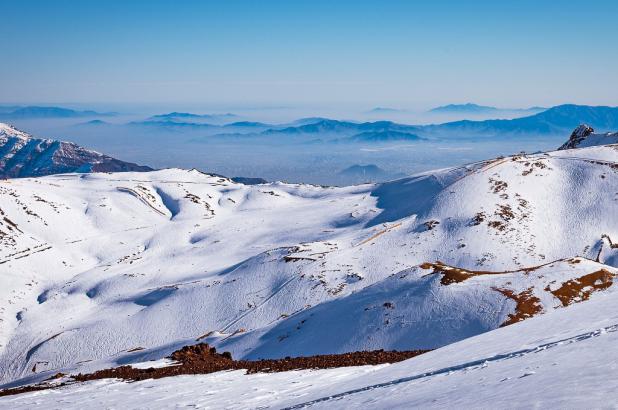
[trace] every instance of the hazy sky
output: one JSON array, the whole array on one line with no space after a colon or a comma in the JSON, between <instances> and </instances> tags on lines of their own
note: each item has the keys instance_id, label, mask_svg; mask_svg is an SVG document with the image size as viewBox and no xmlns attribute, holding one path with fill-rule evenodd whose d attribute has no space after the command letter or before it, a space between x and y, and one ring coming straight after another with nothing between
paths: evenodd
<instances>
[{"instance_id":1,"label":"hazy sky","mask_svg":"<svg viewBox=\"0 0 618 410\"><path fill-rule=\"evenodd\" d=\"M317 1L152 1L58 1L0 0L2 19L0 26L0 102L39 103L85 102L152 103L326 104L351 103L370 106L410 107L469 101L500 106L552 105L565 102L618 105L618 1L527 1L437 1Z\"/></svg>"}]
</instances>

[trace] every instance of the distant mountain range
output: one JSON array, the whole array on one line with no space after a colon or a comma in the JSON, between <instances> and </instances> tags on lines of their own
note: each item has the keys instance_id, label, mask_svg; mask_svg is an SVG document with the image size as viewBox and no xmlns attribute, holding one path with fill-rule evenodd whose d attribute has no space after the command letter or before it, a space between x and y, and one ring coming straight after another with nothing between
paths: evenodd
<instances>
[{"instance_id":1,"label":"distant mountain range","mask_svg":"<svg viewBox=\"0 0 618 410\"><path fill-rule=\"evenodd\" d=\"M494 107L489 106L485 106L469 103L464 104L451 104L437 107L428 111L434 113L480 113L495 112L499 110Z\"/></svg>"},{"instance_id":2,"label":"distant mountain range","mask_svg":"<svg viewBox=\"0 0 618 410\"><path fill-rule=\"evenodd\" d=\"M428 111L429 113L436 114L469 114L473 115L486 114L513 113L519 112L533 114L546 110L547 108L540 107L520 108L512 108L514 109L506 108L498 108L490 106L486 106L470 103L464 104L451 104L434 108Z\"/></svg>"},{"instance_id":3,"label":"distant mountain range","mask_svg":"<svg viewBox=\"0 0 618 410\"><path fill-rule=\"evenodd\" d=\"M366 132L383 132L388 131L411 132L418 130L420 128L415 126L400 124L389 121L383 121L356 123L357 122L335 120L331 119L318 119L317 122L296 126L292 126L279 129L270 129L263 132L263 134L324 134L328 133L353 135Z\"/></svg>"},{"instance_id":4,"label":"distant mountain range","mask_svg":"<svg viewBox=\"0 0 618 410\"><path fill-rule=\"evenodd\" d=\"M361 123L329 119L317 118L314 122L301 125L265 130L262 134L285 134L290 135L313 134L335 134L360 137L355 139L373 140L409 139L451 137L492 137L526 135L560 135L570 133L572 129L583 123L589 124L596 129L605 131L618 128L618 107L572 105L568 104L554 107L532 115L513 119L474 120L465 120L429 125L408 125L387 121L365 122ZM404 136L402 133L413 134Z\"/></svg>"},{"instance_id":5,"label":"distant mountain range","mask_svg":"<svg viewBox=\"0 0 618 410\"><path fill-rule=\"evenodd\" d=\"M211 121L215 122L228 121L232 121L238 118L238 116L234 114L230 113L218 114L198 114L182 112L170 112L170 113L155 115L149 118L149 120L156 121L173 121L177 122L194 121Z\"/></svg>"},{"instance_id":6,"label":"distant mountain range","mask_svg":"<svg viewBox=\"0 0 618 410\"><path fill-rule=\"evenodd\" d=\"M19 106L13 106L0 109L0 118L21 119L52 118L75 118L82 117L105 116L112 116L117 114L110 112L102 113L90 110L80 111L61 107L43 106L27 106L23 107Z\"/></svg>"},{"instance_id":7,"label":"distant mountain range","mask_svg":"<svg viewBox=\"0 0 618 410\"><path fill-rule=\"evenodd\" d=\"M376 107L372 109L367 111L366 113L371 114L385 114L400 113L405 111L406 110L396 108L382 107Z\"/></svg>"},{"instance_id":8,"label":"distant mountain range","mask_svg":"<svg viewBox=\"0 0 618 410\"><path fill-rule=\"evenodd\" d=\"M618 107L596 106L587 106L567 104L554 107L530 116L507 120L490 120L476 121L464 120L435 125L423 126L419 132L424 135L485 136L503 136L529 134L538 135L558 135L568 133L577 126L583 123L589 124L596 129L607 131L618 128Z\"/></svg>"},{"instance_id":9,"label":"distant mountain range","mask_svg":"<svg viewBox=\"0 0 618 410\"><path fill-rule=\"evenodd\" d=\"M127 125L132 126L137 126L148 127L158 129L203 129L216 128L219 126L207 123L185 122L169 120L155 120L149 119L142 121L134 121L127 124Z\"/></svg>"},{"instance_id":10,"label":"distant mountain range","mask_svg":"<svg viewBox=\"0 0 618 410\"><path fill-rule=\"evenodd\" d=\"M210 123L194 121L195 118L204 119L210 116L186 113L172 113L155 116L143 121L130 122L130 126L144 126L154 129L209 131L216 131L217 138L286 136L319 138L323 141L375 142L448 138L505 137L527 136L568 135L577 126L584 122L600 132L618 129L618 107L577 105L567 104L545 109L533 107L527 111L543 110L533 114L512 119L465 120L426 125L410 125L387 121L359 122L318 117L304 118L285 124L271 124L248 121L239 121L228 123ZM461 107L472 112L476 110L495 110L497 116L501 111L493 107L480 106L473 104L444 106L438 108L453 109ZM100 120L94 120L84 125L100 125L105 124ZM233 118L235 114L220 114L227 118Z\"/></svg>"},{"instance_id":11,"label":"distant mountain range","mask_svg":"<svg viewBox=\"0 0 618 410\"><path fill-rule=\"evenodd\" d=\"M113 172L136 171L151 171L152 168L122 161L100 153L86 149L73 143L48 139L34 138L30 135L4 123L0 123L0 178L29 177L72 172Z\"/></svg>"},{"instance_id":12,"label":"distant mountain range","mask_svg":"<svg viewBox=\"0 0 618 410\"><path fill-rule=\"evenodd\" d=\"M272 125L264 123L259 122L243 121L238 121L240 122L235 122L223 125L225 126L223 127L229 128L233 127L252 128L268 128L273 127Z\"/></svg>"}]
</instances>

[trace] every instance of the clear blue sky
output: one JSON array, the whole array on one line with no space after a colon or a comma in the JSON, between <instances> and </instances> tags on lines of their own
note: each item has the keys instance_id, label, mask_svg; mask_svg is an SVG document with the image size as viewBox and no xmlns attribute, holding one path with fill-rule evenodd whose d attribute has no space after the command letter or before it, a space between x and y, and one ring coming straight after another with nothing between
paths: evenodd
<instances>
[{"instance_id":1,"label":"clear blue sky","mask_svg":"<svg viewBox=\"0 0 618 410\"><path fill-rule=\"evenodd\" d=\"M211 102L272 104L347 103L387 106L403 106L470 101L501 106L547 105L565 102L618 105L618 0L556 1L437 1L320 1L236 1L230 0L208 1L60 1L0 0L1 19L0 28L0 102L45 102Z\"/></svg>"}]
</instances>

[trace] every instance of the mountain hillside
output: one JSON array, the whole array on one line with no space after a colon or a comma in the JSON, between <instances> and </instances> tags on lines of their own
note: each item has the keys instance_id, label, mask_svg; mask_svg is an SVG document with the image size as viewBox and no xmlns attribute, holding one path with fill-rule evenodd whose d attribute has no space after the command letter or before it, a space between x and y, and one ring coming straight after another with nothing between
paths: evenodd
<instances>
[{"instance_id":1,"label":"mountain hillside","mask_svg":"<svg viewBox=\"0 0 618 410\"><path fill-rule=\"evenodd\" d=\"M47 139L38 139L7 124L0 123L0 178L28 177L71 172L107 172L148 171L153 169L122 161L94 151L88 150L73 143Z\"/></svg>"},{"instance_id":2,"label":"mountain hillside","mask_svg":"<svg viewBox=\"0 0 618 410\"><path fill-rule=\"evenodd\" d=\"M277 183L246 186L222 177L175 169L145 173L71 174L0 182L0 271L0 380L7 386L42 380L59 372L69 374L162 358L184 345L202 342L231 352L234 358L252 359L339 353L361 350L432 350L486 332L559 311L613 292L618 265L618 201L618 147L609 145L530 155L518 155L420 174L386 183L337 188Z\"/></svg>"},{"instance_id":3,"label":"mountain hillside","mask_svg":"<svg viewBox=\"0 0 618 410\"><path fill-rule=\"evenodd\" d=\"M407 139L424 139L493 137L500 138L519 136L552 136L565 135L582 123L589 124L596 129L604 131L618 129L618 107L592 106L574 105L570 104L557 106L547 109L535 107L528 110L520 110L520 114L525 116L512 119L464 120L428 125L409 125L388 121L358 122L320 118L306 118L290 124L272 125L266 130L246 128L249 133L261 132L265 136L280 136L306 137L315 138L316 134L322 137L339 137L336 141L376 142L391 141L399 141ZM192 123L173 123L169 126L199 126ZM484 111L484 114L495 112L497 118L504 112L496 108L497 111ZM147 123L154 126L165 124L152 121ZM238 135L231 133L218 135L233 137ZM468 107L472 113L480 113L472 108ZM445 106L454 109L461 106Z\"/></svg>"}]
</instances>

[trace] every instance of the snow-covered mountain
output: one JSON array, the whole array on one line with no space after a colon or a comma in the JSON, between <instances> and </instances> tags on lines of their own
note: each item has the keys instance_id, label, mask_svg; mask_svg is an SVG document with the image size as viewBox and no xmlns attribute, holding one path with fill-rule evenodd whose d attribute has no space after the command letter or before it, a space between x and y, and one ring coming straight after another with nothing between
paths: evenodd
<instances>
[{"instance_id":1,"label":"snow-covered mountain","mask_svg":"<svg viewBox=\"0 0 618 410\"><path fill-rule=\"evenodd\" d=\"M0 178L28 177L70 172L113 172L136 171L148 171L153 169L148 167L122 161L94 151L88 150L73 143L55 140L36 138L7 124L0 123Z\"/></svg>"},{"instance_id":2,"label":"snow-covered mountain","mask_svg":"<svg viewBox=\"0 0 618 410\"><path fill-rule=\"evenodd\" d=\"M594 146L612 144L618 144L618 132L614 133L594 133L594 129L586 124L582 124L573 131L568 141L559 148L559 150Z\"/></svg>"},{"instance_id":3,"label":"snow-covered mountain","mask_svg":"<svg viewBox=\"0 0 618 410\"><path fill-rule=\"evenodd\" d=\"M588 313L569 314L580 302L595 303L603 312L612 310L618 264L618 146L607 145L501 158L416 175L391 182L339 188L275 183L247 186L222 177L175 169L144 173L70 174L0 182L0 380L7 386L46 379L59 372L69 374L163 358L183 345L205 342L232 353L235 358L257 359L381 349L391 350L440 349L383 370L363 369L322 371L308 376L341 378L328 386L328 392L340 393L436 370L438 375L500 361L505 355L567 338L612 325L610 315L579 322ZM235 374L195 377L181 388L228 377L230 389L243 385L246 376ZM517 377L532 372L520 368L536 363L526 350L503 377ZM286 406L330 395L317 388L299 401L286 396ZM281 374L264 376L265 385L281 380ZM532 317L529 334L519 331ZM559 330L552 317L567 325ZM157 393L164 380L152 383ZM486 332L478 338L451 344ZM552 351L571 353L568 347Z\"/></svg>"}]
</instances>

